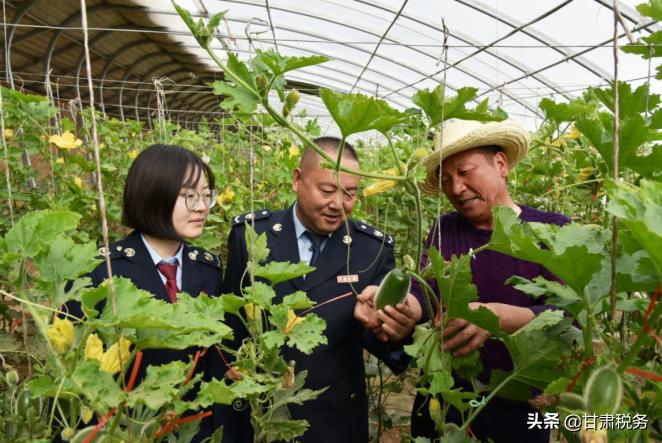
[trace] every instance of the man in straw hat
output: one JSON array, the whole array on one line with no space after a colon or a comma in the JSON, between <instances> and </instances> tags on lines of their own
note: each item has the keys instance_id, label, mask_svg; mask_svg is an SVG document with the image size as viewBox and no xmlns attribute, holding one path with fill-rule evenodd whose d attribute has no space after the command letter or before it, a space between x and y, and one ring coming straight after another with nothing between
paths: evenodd
<instances>
[{"instance_id":1,"label":"man in straw hat","mask_svg":"<svg viewBox=\"0 0 662 443\"><path fill-rule=\"evenodd\" d=\"M529 145L528 131L512 121L482 123L474 121L456 121L446 126L435 142L435 151L424 160L427 174L423 189L430 193L443 192L457 211L442 216L436 221L427 238L421 269L428 263L427 250L432 246L438 249L445 259L466 254L489 242L493 223L492 210L496 205L511 207L523 222L538 222L562 225L570 221L562 214L544 212L513 202L507 187L507 174L526 155ZM540 265L514 258L486 249L471 260L473 281L478 291L479 301L470 304L471 308L486 307L498 316L501 329L511 333L525 325L541 312L555 307L544 304L544 299L534 299L504 283L515 274L532 280L536 276L559 280ZM495 397L471 424L471 431L480 440L491 439L495 442L548 442L549 430L528 427L528 414L538 412L526 403ZM487 385L492 370L512 370L512 361L503 343L490 339L490 333L465 320L457 318L450 320L443 333L443 348L456 356L464 356L478 350L484 367L478 381ZM419 394L416 399L412 415L412 435L434 437L436 433L434 425L428 414L427 399ZM461 423L460 413L452 407L446 421ZM455 386L468 390L472 389L468 381L455 376ZM411 291L423 305L422 290L418 284L414 284ZM436 290L435 282L430 282Z\"/></svg>"}]
</instances>

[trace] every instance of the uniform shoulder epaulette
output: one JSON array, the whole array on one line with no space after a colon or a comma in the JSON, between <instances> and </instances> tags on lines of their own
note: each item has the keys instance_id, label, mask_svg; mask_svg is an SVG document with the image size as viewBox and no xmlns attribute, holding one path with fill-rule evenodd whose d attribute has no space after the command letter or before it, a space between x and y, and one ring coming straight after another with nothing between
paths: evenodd
<instances>
[{"instance_id":1,"label":"uniform shoulder epaulette","mask_svg":"<svg viewBox=\"0 0 662 443\"><path fill-rule=\"evenodd\" d=\"M220 258L216 255L209 252L201 248L190 246L189 245L187 253L189 259L197 261L220 269L221 265Z\"/></svg>"},{"instance_id":2,"label":"uniform shoulder epaulette","mask_svg":"<svg viewBox=\"0 0 662 443\"><path fill-rule=\"evenodd\" d=\"M109 246L109 254L111 259L115 259L125 257L132 258L135 254L135 250L130 247L125 247L124 240L120 240L112 243ZM98 253L100 258L104 258L108 253L108 252L104 246L98 247Z\"/></svg>"},{"instance_id":3,"label":"uniform shoulder epaulette","mask_svg":"<svg viewBox=\"0 0 662 443\"><path fill-rule=\"evenodd\" d=\"M233 226L242 225L246 222L256 221L268 218L271 214L271 211L264 209L259 211L251 212L247 213L233 217L232 222Z\"/></svg>"},{"instance_id":4,"label":"uniform shoulder epaulette","mask_svg":"<svg viewBox=\"0 0 662 443\"><path fill-rule=\"evenodd\" d=\"M357 231L362 232L385 244L389 246L394 246L394 238L390 235L380 230L369 225L363 221L358 221L354 220L354 225Z\"/></svg>"}]
</instances>

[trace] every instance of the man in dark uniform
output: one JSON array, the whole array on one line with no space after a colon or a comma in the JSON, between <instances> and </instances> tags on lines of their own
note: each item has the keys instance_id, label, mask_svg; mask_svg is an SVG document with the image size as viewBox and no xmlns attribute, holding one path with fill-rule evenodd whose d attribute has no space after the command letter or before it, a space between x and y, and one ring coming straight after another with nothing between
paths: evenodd
<instances>
[{"instance_id":1,"label":"man in dark uniform","mask_svg":"<svg viewBox=\"0 0 662 443\"><path fill-rule=\"evenodd\" d=\"M365 372L362 349L366 348L396 372L404 371L408 362L400 346L392 342L380 341L372 332L365 330L354 314L356 298L368 285L378 285L387 272L394 267L393 237L364 223L347 218L353 209L359 188L360 177L342 172L336 177L334 172L321 166L322 157L308 147L303 153L300 164L293 174L293 188L297 194L297 202L287 209L274 212L264 210L236 217L228 240L229 248L228 264L224 284L224 290L240 294L248 257L245 241L245 222L252 223L258 234L266 232L271 261L308 262L317 269L304 277L275 285L276 302L280 302L283 296L299 290L304 291L318 306L314 312L326 321L325 334L329 342L316 348L310 356L288 348L283 351L286 360L296 360L296 371L308 370L306 387L313 389L329 388L316 399L290 409L292 419L306 419L310 426L301 439L305 442L368 442L368 401L366 393ZM388 336L397 340L407 338L421 313L404 303L400 308L405 321L397 329L400 333ZM333 158L337 156L340 140L333 138L321 138L314 141ZM345 144L341 165L358 170L358 159L351 145ZM349 292L351 296L329 301Z\"/></svg>"}]
</instances>

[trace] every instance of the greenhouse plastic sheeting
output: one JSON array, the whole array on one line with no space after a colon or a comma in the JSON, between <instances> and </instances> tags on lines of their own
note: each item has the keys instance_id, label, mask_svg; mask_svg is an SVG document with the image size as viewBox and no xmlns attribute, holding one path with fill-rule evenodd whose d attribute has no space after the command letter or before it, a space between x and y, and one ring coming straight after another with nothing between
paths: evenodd
<instances>
[{"instance_id":1,"label":"greenhouse plastic sheeting","mask_svg":"<svg viewBox=\"0 0 662 443\"><path fill-rule=\"evenodd\" d=\"M411 105L411 98L417 89L434 87L441 81L446 81L448 94L459 87L468 86L478 88L478 101L488 97L493 106L499 105L513 117L533 129L542 117L537 105L544 96L559 100L574 98L589 86L604 86L614 75L613 39L614 27L613 2L597 0L542 0L527 2L514 0L372 1L328 1L240 0L236 1L178 0L179 4L197 16L205 16L227 10L226 18L219 28L219 35L213 44L214 51L223 59L229 51L237 52L246 61L256 49L274 48L286 55L322 54L332 57L333 61L293 72L287 79L307 85L302 103L310 116L319 116L324 128L332 126L316 92L319 86L345 92L360 92L386 99L393 106L403 109ZM177 39L202 59L212 64L208 55L200 49L168 1L145 1L140 3L150 8L151 20L175 32ZM619 78L637 84L649 81L649 64L641 58L621 51L619 55ZM620 1L619 6L623 20L635 39L648 35L659 28L659 24L652 24L635 10L635 1ZM619 27L619 46L628 43L625 32ZM652 91L661 92L660 82L652 78Z\"/></svg>"}]
</instances>

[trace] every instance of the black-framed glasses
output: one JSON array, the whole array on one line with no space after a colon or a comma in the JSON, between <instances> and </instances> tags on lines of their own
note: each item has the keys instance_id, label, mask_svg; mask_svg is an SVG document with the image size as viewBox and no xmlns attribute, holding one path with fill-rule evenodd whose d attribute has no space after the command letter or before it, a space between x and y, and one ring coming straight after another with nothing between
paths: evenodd
<instances>
[{"instance_id":1,"label":"black-framed glasses","mask_svg":"<svg viewBox=\"0 0 662 443\"><path fill-rule=\"evenodd\" d=\"M217 202L218 193L216 190L213 190L200 193L196 191L188 191L180 195L184 198L186 208L190 211L195 211L197 208L201 200L205 207L210 209L214 207Z\"/></svg>"}]
</instances>

